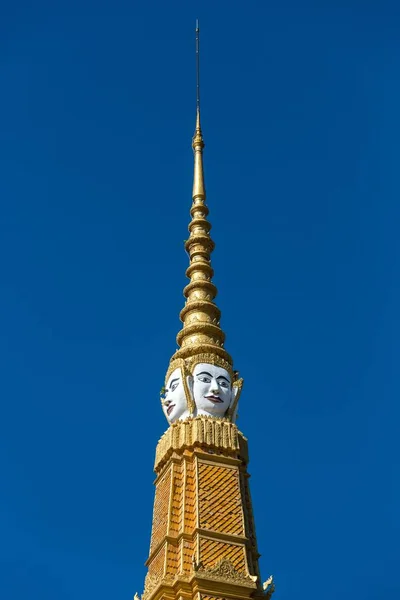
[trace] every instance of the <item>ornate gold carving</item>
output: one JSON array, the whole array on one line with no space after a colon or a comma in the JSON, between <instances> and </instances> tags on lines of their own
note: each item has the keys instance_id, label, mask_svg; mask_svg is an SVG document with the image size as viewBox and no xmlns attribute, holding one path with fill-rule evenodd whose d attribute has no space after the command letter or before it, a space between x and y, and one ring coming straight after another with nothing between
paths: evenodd
<instances>
[{"instance_id":1,"label":"ornate gold carving","mask_svg":"<svg viewBox=\"0 0 400 600\"><path fill-rule=\"evenodd\" d=\"M226 416L227 418L231 419L234 417L242 391L244 381L243 378L241 378L233 382L233 387L234 391L236 388L236 395L234 395L234 401L230 407L228 409Z\"/></svg>"},{"instance_id":2,"label":"ornate gold carving","mask_svg":"<svg viewBox=\"0 0 400 600\"><path fill-rule=\"evenodd\" d=\"M245 548L243 545L231 544L217 538L213 539L202 537L199 540L200 544L199 553L200 559L199 561L204 568L212 568L222 559L230 560L229 561L237 571L243 574L247 572L245 554Z\"/></svg>"},{"instance_id":3,"label":"ornate gold carving","mask_svg":"<svg viewBox=\"0 0 400 600\"><path fill-rule=\"evenodd\" d=\"M219 419L211 417L201 416L195 418L191 418L173 423L160 439L156 449L155 467L156 473L162 466L172 453L174 451L181 451L187 448L200 447L206 447L221 451L231 455L239 455L246 463L248 459L247 448L247 440L239 430L236 425L225 419Z\"/></svg>"},{"instance_id":4,"label":"ornate gold carving","mask_svg":"<svg viewBox=\"0 0 400 600\"><path fill-rule=\"evenodd\" d=\"M215 348L211 348L211 352L209 347L201 346L197 346L195 354L190 356L186 360L182 358L172 358L167 371L165 379L166 384L171 374L176 368L180 368L188 375L192 374L194 369L197 364L204 363L221 367L227 370L231 377L234 385L241 388L244 382L239 386L239 380L235 382L235 373L232 368L231 361L226 360L226 351L221 348L222 352L222 356L216 353ZM190 397L189 391L186 386L185 393ZM191 402L194 401L190 398ZM235 408L237 403L235 402Z\"/></svg>"},{"instance_id":5,"label":"ornate gold carving","mask_svg":"<svg viewBox=\"0 0 400 600\"><path fill-rule=\"evenodd\" d=\"M141 599L144 600L150 595L157 585L159 581L159 578L149 573L147 573L145 579L144 586L144 590Z\"/></svg>"},{"instance_id":6,"label":"ornate gold carving","mask_svg":"<svg viewBox=\"0 0 400 600\"><path fill-rule=\"evenodd\" d=\"M254 581L248 576L236 570L231 561L223 557L213 568L205 568L201 565L197 565L196 573L206 576L209 579L230 583L232 582L254 586Z\"/></svg>"}]
</instances>

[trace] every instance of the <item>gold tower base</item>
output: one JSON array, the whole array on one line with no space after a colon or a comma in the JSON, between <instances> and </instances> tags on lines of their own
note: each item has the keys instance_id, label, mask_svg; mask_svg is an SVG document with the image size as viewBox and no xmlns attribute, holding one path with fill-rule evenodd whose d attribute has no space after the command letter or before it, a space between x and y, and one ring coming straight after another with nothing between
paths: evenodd
<instances>
[{"instance_id":1,"label":"gold tower base","mask_svg":"<svg viewBox=\"0 0 400 600\"><path fill-rule=\"evenodd\" d=\"M158 600L162 598L170 600L237 600L253 598L269 598L273 590L271 584L265 592L260 579L257 548L247 469L248 456L246 439L232 422L206 417L198 417L172 424L159 441L156 452L155 470L157 474L150 551L146 564L148 568L142 600Z\"/></svg>"}]
</instances>

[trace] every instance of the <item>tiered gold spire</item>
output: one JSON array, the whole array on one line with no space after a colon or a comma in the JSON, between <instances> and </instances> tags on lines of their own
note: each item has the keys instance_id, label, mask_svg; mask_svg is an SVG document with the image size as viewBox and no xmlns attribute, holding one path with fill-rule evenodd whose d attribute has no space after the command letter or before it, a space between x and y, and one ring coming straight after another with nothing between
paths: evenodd
<instances>
[{"instance_id":1,"label":"tiered gold spire","mask_svg":"<svg viewBox=\"0 0 400 600\"><path fill-rule=\"evenodd\" d=\"M207 218L209 212L206 202L206 196L204 180L203 155L204 143L201 126L200 117L199 53L199 29L197 21L196 26L197 93L197 104L195 132L192 141L192 146L194 153L194 175L191 214L191 221L189 225L189 238L185 243L185 247L190 259L190 263L185 275L190 279L190 283L184 288L184 294L187 300L184 307L180 313L180 318L183 323L183 327L177 336L177 342L180 347L171 359L170 372L177 359L189 359L196 356L207 356L207 362L219 364L232 372L232 359L224 348L225 335L220 326L220 311L214 302L218 290L212 281L214 272L211 265L211 254L215 245L210 236L211 225Z\"/></svg>"},{"instance_id":2,"label":"tiered gold spire","mask_svg":"<svg viewBox=\"0 0 400 600\"><path fill-rule=\"evenodd\" d=\"M225 337L219 323L220 312L214 301L217 291L212 281L211 253L214 247L210 234L204 182L203 161L204 143L200 124L199 83L197 78L197 104L196 127L193 139L194 167L193 198L189 228L190 234L185 246L191 261L186 273L190 281L183 291L187 301L180 314L184 326L176 338L180 347L171 360L165 381L174 370L178 371L169 384L168 394L173 407L182 401L182 381L188 409L183 417L177 416L158 443L155 464L155 496L151 540L143 596L135 600L270 600L274 587L271 577L262 585L258 562L259 558L249 486L247 440L239 431L234 421L235 408L240 394L242 382L232 370L232 359L223 347ZM194 367L202 363L216 365L231 373L233 403L221 418L213 414L200 414L195 405ZM197 24L196 29L196 49L198 66L199 32ZM210 374L200 371L197 376ZM210 369L214 374L220 369Z\"/></svg>"}]
</instances>

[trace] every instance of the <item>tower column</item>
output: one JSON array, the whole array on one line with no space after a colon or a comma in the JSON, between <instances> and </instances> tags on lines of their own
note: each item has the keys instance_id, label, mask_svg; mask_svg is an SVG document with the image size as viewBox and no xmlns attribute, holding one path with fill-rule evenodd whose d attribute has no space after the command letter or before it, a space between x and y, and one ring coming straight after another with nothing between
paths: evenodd
<instances>
[{"instance_id":1,"label":"tower column","mask_svg":"<svg viewBox=\"0 0 400 600\"><path fill-rule=\"evenodd\" d=\"M245 599L263 595L258 566L258 558L247 472L247 441L234 424L225 420L217 420L210 417L198 417L173 424L159 441L156 452L155 469L157 476L150 550L143 600L174 599L183 598L205 600L224 598Z\"/></svg>"}]
</instances>

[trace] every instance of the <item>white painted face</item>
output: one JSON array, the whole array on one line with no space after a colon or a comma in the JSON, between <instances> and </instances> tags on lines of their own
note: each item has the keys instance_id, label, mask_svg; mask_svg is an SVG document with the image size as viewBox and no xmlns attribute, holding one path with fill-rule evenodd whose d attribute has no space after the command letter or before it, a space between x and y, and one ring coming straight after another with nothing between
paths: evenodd
<instances>
[{"instance_id":1,"label":"white painted face","mask_svg":"<svg viewBox=\"0 0 400 600\"><path fill-rule=\"evenodd\" d=\"M179 419L186 419L189 415L183 383L181 369L177 367L171 374L168 380L165 390L165 396L162 402L163 411L169 423L172 423Z\"/></svg>"},{"instance_id":2,"label":"white painted face","mask_svg":"<svg viewBox=\"0 0 400 600\"><path fill-rule=\"evenodd\" d=\"M215 366L210 364L200 363L195 366L193 373L193 394L197 409L197 414L202 414L220 417L224 416L232 400L232 387L231 378L228 372L221 367Z\"/></svg>"}]
</instances>

